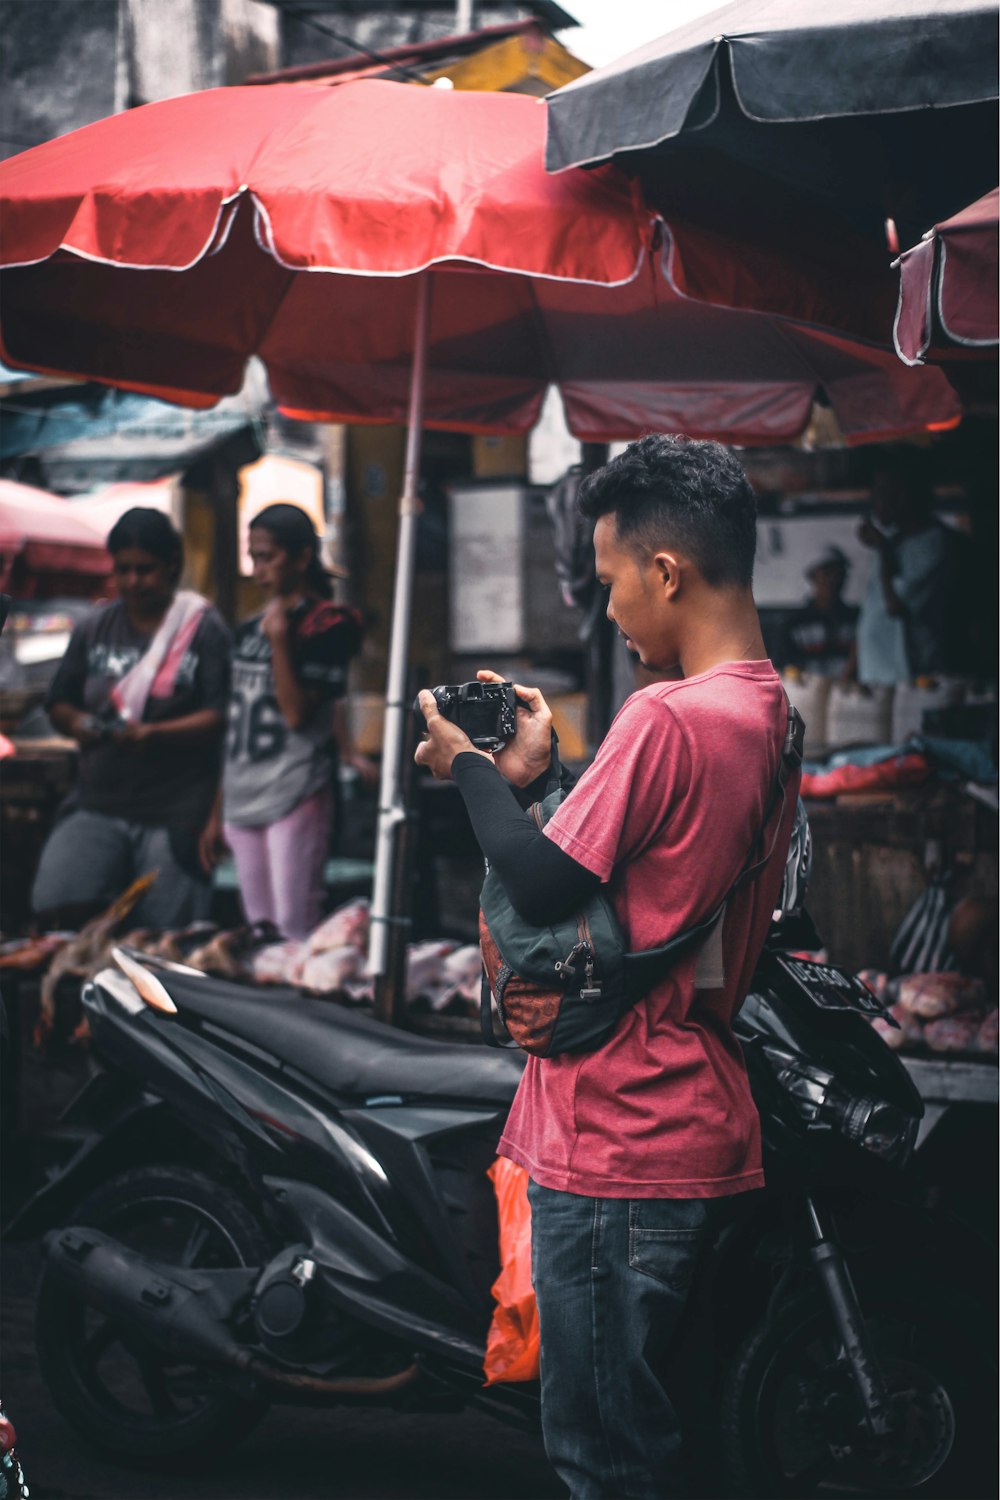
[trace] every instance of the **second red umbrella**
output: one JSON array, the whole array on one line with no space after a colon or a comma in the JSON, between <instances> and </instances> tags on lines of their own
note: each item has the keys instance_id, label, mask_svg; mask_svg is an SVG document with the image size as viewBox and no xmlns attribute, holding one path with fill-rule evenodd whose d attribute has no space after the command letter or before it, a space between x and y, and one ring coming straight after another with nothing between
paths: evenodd
<instances>
[{"instance_id":1,"label":"second red umbrella","mask_svg":"<svg viewBox=\"0 0 1000 1500\"><path fill-rule=\"evenodd\" d=\"M998 267L1000 190L995 189L927 233L919 243L899 257L900 285L894 332L898 357L911 366L928 360L945 361L967 358L994 358L999 339L1000 303L998 296Z\"/></svg>"}]
</instances>

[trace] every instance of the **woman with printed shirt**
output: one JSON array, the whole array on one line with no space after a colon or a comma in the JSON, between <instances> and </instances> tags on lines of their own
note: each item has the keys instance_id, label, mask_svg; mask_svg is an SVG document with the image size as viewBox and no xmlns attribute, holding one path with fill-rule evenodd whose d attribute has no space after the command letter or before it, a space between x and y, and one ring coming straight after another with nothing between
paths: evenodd
<instances>
[{"instance_id":1,"label":"woman with printed shirt","mask_svg":"<svg viewBox=\"0 0 1000 1500\"><path fill-rule=\"evenodd\" d=\"M221 834L233 852L245 915L249 922L272 921L287 938L301 938L314 928L322 916L324 867L327 853L339 744L347 740L336 701L345 694L348 663L360 646L361 628L357 612L331 602L331 580L320 562L318 538L306 513L293 504L268 505L250 524L250 548L254 580L270 597L265 611L236 628L233 652L229 723L220 799L202 840L202 861L208 869L216 858ZM345 745L346 758L367 776L372 767Z\"/></svg>"},{"instance_id":2,"label":"woman with printed shirt","mask_svg":"<svg viewBox=\"0 0 1000 1500\"><path fill-rule=\"evenodd\" d=\"M76 628L48 693L47 709L54 728L80 745L78 786L46 843L34 883L33 908L44 926L75 925L115 898L137 877L156 871L156 879L135 910L134 925L162 929L179 927L208 916L212 890L199 861L199 839L217 787L229 684L230 635L220 616L201 595L178 588L183 562L183 540L164 513L137 506L124 513L109 534L107 544L118 597L93 609Z\"/></svg>"}]
</instances>

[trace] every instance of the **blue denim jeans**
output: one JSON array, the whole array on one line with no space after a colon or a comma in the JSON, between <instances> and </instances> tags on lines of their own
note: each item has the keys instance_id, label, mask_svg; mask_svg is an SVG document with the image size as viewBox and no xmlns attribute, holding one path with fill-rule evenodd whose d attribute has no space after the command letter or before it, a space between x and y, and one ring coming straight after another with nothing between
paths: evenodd
<instances>
[{"instance_id":1,"label":"blue denim jeans","mask_svg":"<svg viewBox=\"0 0 1000 1500\"><path fill-rule=\"evenodd\" d=\"M531 1181L528 1191L532 1217L532 1274L539 1310L541 1346L542 1425L547 1456L575 1500L669 1500L686 1493L678 1417L658 1374L683 1311L699 1260L727 1199L598 1199L547 1189Z\"/></svg>"}]
</instances>

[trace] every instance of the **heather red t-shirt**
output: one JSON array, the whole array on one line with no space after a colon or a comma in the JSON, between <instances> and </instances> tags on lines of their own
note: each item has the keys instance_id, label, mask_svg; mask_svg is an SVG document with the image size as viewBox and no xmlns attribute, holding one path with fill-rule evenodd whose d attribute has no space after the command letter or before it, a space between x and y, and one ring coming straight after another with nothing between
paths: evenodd
<instances>
[{"instance_id":1,"label":"heather red t-shirt","mask_svg":"<svg viewBox=\"0 0 1000 1500\"><path fill-rule=\"evenodd\" d=\"M625 1015L609 1042L597 1052L529 1059L498 1150L545 1187L596 1197L716 1197L763 1186L759 1123L732 1020L744 997L779 894L797 794L795 781L788 788L777 841L767 867L734 895L719 926L700 953L687 955L661 984ZM726 663L686 680L652 685L634 694L620 710L594 762L544 829L566 854L607 882L630 949L652 948L713 912L741 869L760 828L775 782L788 715L781 684L769 660Z\"/></svg>"}]
</instances>

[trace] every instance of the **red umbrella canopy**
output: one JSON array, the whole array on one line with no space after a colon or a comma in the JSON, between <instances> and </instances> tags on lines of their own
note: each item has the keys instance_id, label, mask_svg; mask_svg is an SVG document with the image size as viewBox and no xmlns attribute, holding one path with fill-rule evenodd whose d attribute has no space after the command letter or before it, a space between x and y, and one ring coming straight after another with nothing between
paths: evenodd
<instances>
[{"instance_id":1,"label":"red umbrella canopy","mask_svg":"<svg viewBox=\"0 0 1000 1500\"><path fill-rule=\"evenodd\" d=\"M897 354L909 366L928 359L949 360L973 357L995 357L1000 319L1000 296L998 290L1000 235L1000 189L994 189L960 212L938 224L918 244L899 257L900 285L894 332Z\"/></svg>"},{"instance_id":2,"label":"red umbrella canopy","mask_svg":"<svg viewBox=\"0 0 1000 1500\"><path fill-rule=\"evenodd\" d=\"M448 296L438 296L425 408L429 425L519 431L533 424L549 373L530 281L549 277L578 285L582 302L637 275L653 220L618 173L572 174L554 186L543 167L544 109L522 96L438 92L378 81L337 87L230 88L189 95L118 115L13 158L2 168L3 264L19 267L3 277L2 340L11 362L78 372L199 406L239 389L248 356L263 357L279 404L354 419L404 419L413 334L414 272L446 266ZM462 356L448 358L456 339Z\"/></svg>"},{"instance_id":3,"label":"red umbrella canopy","mask_svg":"<svg viewBox=\"0 0 1000 1500\"><path fill-rule=\"evenodd\" d=\"M957 419L956 399L938 372L903 372L895 359L848 343L838 346L762 317L694 306L670 286L666 255L650 253L662 229L625 176L612 167L547 175L543 165L545 109L523 96L442 91L366 80L339 87L228 88L181 97L118 115L0 164L4 275L0 289L3 358L14 365L86 376L191 405L207 405L239 388L248 356L263 358L277 404L293 415L351 421L406 420L419 273L433 267L434 290L423 414L427 427L518 433L534 425L547 384L560 384L570 427L581 437L630 437L657 427L741 442L788 441L805 427L816 390L826 391L849 438L885 437ZM739 248L720 240L706 250L721 264L739 265ZM863 398L843 401L851 374L861 377Z\"/></svg>"}]
</instances>

